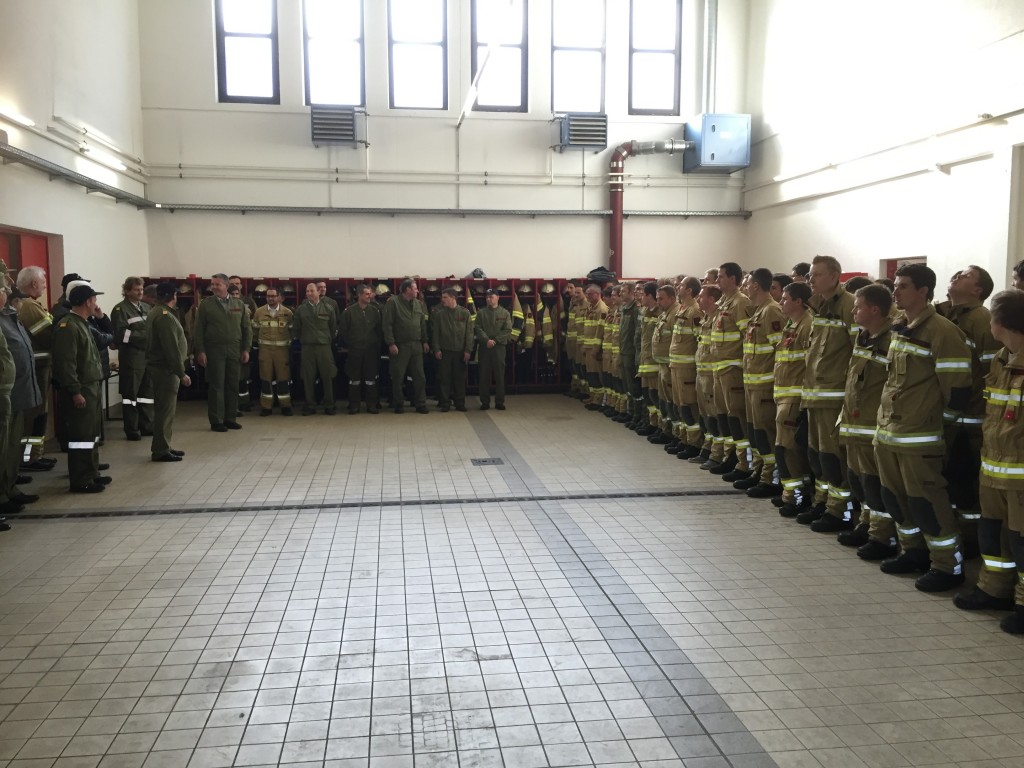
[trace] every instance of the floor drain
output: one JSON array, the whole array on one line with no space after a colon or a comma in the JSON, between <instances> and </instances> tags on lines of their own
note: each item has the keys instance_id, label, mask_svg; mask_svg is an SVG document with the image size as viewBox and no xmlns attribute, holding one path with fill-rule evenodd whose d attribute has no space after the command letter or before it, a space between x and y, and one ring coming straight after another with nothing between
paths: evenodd
<instances>
[{"instance_id":1,"label":"floor drain","mask_svg":"<svg viewBox=\"0 0 1024 768\"><path fill-rule=\"evenodd\" d=\"M503 459L498 458L475 458L471 460L471 464L474 466L504 465Z\"/></svg>"}]
</instances>

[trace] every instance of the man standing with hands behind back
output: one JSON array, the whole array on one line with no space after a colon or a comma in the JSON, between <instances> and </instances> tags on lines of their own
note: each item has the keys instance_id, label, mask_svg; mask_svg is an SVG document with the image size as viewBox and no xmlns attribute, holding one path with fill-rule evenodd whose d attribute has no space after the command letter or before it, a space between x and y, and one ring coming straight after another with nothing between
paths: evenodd
<instances>
[{"instance_id":1,"label":"man standing with hands behind back","mask_svg":"<svg viewBox=\"0 0 1024 768\"><path fill-rule=\"evenodd\" d=\"M208 414L212 432L225 432L231 429L241 429L241 425L237 423L240 365L248 365L252 331L245 305L242 300L228 297L228 277L221 272L212 276L210 288L213 294L199 305L194 332L194 350L197 364L205 368L208 387Z\"/></svg>"},{"instance_id":2,"label":"man standing with hands behind back","mask_svg":"<svg viewBox=\"0 0 1024 768\"><path fill-rule=\"evenodd\" d=\"M457 411L466 411L465 398L466 391L465 370L472 350L473 338L471 316L466 308L457 306L457 292L449 287L442 290L441 301L441 308L437 310L431 320L432 345L435 357L440 362L439 379L440 407L443 412L448 412L453 401Z\"/></svg>"},{"instance_id":3,"label":"man standing with hands behind back","mask_svg":"<svg viewBox=\"0 0 1024 768\"><path fill-rule=\"evenodd\" d=\"M101 409L100 386L103 376L98 350L87 322L95 310L97 293L90 285L78 285L67 295L72 310L58 322L53 335L53 374L57 390L58 414L66 425L68 441L68 468L71 492L94 493L102 491L111 481L110 477L100 475L97 441L100 430Z\"/></svg>"},{"instance_id":4,"label":"man standing with hands behind back","mask_svg":"<svg viewBox=\"0 0 1024 768\"><path fill-rule=\"evenodd\" d=\"M486 306L478 311L475 323L475 334L480 343L479 358L479 384L480 410L488 410L490 406L491 374L493 369L496 389L495 400L497 410L505 410L505 373L506 351L512 328L511 317L508 311L499 305L497 292L489 288L486 293Z\"/></svg>"},{"instance_id":5,"label":"man standing with hands behind back","mask_svg":"<svg viewBox=\"0 0 1024 768\"><path fill-rule=\"evenodd\" d=\"M181 462L184 452L170 448L179 385L190 386L191 380L185 371L184 361L187 356L187 345L182 327L176 313L177 288L175 282L163 282L156 287L158 304L149 313L146 320L147 339L146 356L147 367L146 371L154 396L153 436L151 446L152 461L161 462Z\"/></svg>"},{"instance_id":6,"label":"man standing with hands behind back","mask_svg":"<svg viewBox=\"0 0 1024 768\"><path fill-rule=\"evenodd\" d=\"M392 406L395 413L402 413L404 402L403 386L407 370L413 382L416 412L427 414L423 354L430 352L426 328L426 315L424 306L417 297L418 289L415 279L407 278L400 285L399 294L391 298L384 307L383 318L383 334L390 356L390 373L392 385Z\"/></svg>"}]
</instances>

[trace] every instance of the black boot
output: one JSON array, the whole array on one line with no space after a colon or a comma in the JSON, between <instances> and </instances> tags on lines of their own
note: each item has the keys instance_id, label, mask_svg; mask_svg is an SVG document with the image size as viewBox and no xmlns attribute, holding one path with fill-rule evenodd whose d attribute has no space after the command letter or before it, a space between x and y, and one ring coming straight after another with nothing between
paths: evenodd
<instances>
[{"instance_id":1,"label":"black boot","mask_svg":"<svg viewBox=\"0 0 1024 768\"><path fill-rule=\"evenodd\" d=\"M852 530L842 532L838 535L837 540L841 545L851 547L860 547L868 543L869 539L868 532L868 525L863 523L858 525Z\"/></svg>"},{"instance_id":2,"label":"black boot","mask_svg":"<svg viewBox=\"0 0 1024 768\"><path fill-rule=\"evenodd\" d=\"M1018 635L1024 634L1024 606L1020 605L1015 605L1015 612L1003 618L1000 622L1000 628L1006 633Z\"/></svg>"},{"instance_id":3,"label":"black boot","mask_svg":"<svg viewBox=\"0 0 1024 768\"><path fill-rule=\"evenodd\" d=\"M903 552L896 557L882 562L879 569L884 573L891 574L905 574L917 572L927 572L930 567L930 557L927 549L911 549Z\"/></svg>"},{"instance_id":4,"label":"black boot","mask_svg":"<svg viewBox=\"0 0 1024 768\"><path fill-rule=\"evenodd\" d=\"M988 594L976 586L972 590L956 595L953 600L955 606L961 609L970 611L979 610L991 610L1010 611L1014 610L1014 601L1012 597L999 598Z\"/></svg>"}]
</instances>

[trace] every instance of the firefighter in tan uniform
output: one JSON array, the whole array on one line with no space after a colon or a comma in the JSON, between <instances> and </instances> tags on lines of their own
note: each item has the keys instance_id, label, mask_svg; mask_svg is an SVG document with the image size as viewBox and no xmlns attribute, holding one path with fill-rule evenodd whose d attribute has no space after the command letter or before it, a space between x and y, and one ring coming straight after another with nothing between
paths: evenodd
<instances>
[{"instance_id":1,"label":"firefighter in tan uniform","mask_svg":"<svg viewBox=\"0 0 1024 768\"><path fill-rule=\"evenodd\" d=\"M808 460L815 479L815 494L813 506L796 517L798 523L812 525L812 530L820 532L835 532L853 528L851 494L846 481L845 457L838 440L838 422L845 392L845 383L857 330L852 317L854 298L840 285L841 265L832 256L816 256L812 262L809 283L813 291L812 306L816 314L812 321L810 345L802 404L808 413Z\"/></svg>"},{"instance_id":2,"label":"firefighter in tan uniform","mask_svg":"<svg viewBox=\"0 0 1024 768\"><path fill-rule=\"evenodd\" d=\"M603 298L609 309L603 321L602 346L602 386L604 390L601 413L611 418L617 414L621 406L620 389L618 384L619 348L618 336L620 315L619 304L619 286L608 285L603 291Z\"/></svg>"},{"instance_id":3,"label":"firefighter in tan uniform","mask_svg":"<svg viewBox=\"0 0 1024 768\"><path fill-rule=\"evenodd\" d=\"M993 360L985 382L986 409L983 428L984 437L980 489L982 517L978 528L983 564L975 588L956 596L954 604L965 610L1013 610L1012 614L1001 619L1000 627L1010 634L1024 634L1024 292L1015 289L996 293L991 302L991 329L995 338L1004 345Z\"/></svg>"},{"instance_id":4,"label":"firefighter in tan uniform","mask_svg":"<svg viewBox=\"0 0 1024 768\"><path fill-rule=\"evenodd\" d=\"M575 366L579 382L579 387L577 397L586 402L591 395L589 382L586 369L586 330L591 310L591 305L587 299L585 290L581 285L579 306L577 310L576 331Z\"/></svg>"},{"instance_id":5,"label":"firefighter in tan uniform","mask_svg":"<svg viewBox=\"0 0 1024 768\"><path fill-rule=\"evenodd\" d=\"M675 418L675 411L672 399L672 385L669 353L675 325L675 319L679 309L675 288L670 284L661 284L657 290L657 301L659 313L652 337L652 358L658 366L657 400L658 408L658 431L647 438L652 444L669 445L673 440L673 422Z\"/></svg>"},{"instance_id":6,"label":"firefighter in tan uniform","mask_svg":"<svg viewBox=\"0 0 1024 768\"><path fill-rule=\"evenodd\" d=\"M853 494L861 503L861 520L854 530L841 532L838 537L839 544L857 547L857 555L864 560L875 561L895 556L896 531L892 518L885 510L881 492L881 481L872 443L875 435L883 388L888 376L888 355L891 339L891 320L892 296L885 286L874 284L859 289L855 294L854 320L861 329L857 337L847 377L844 400L840 418L840 443L846 450L848 484Z\"/></svg>"},{"instance_id":7,"label":"firefighter in tan uniform","mask_svg":"<svg viewBox=\"0 0 1024 768\"><path fill-rule=\"evenodd\" d=\"M639 297L642 293L642 285L638 283L629 283L622 286L620 299L619 348L620 369L618 375L621 377L625 410L613 420L631 427L642 405L642 401L637 370L640 311Z\"/></svg>"},{"instance_id":8,"label":"firefighter in tan uniform","mask_svg":"<svg viewBox=\"0 0 1024 768\"><path fill-rule=\"evenodd\" d=\"M565 350L571 370L570 396L580 396L583 391L583 383L580 378L577 366L577 357L580 316L582 305L574 290L569 300L567 311L567 319L565 339Z\"/></svg>"},{"instance_id":9,"label":"firefighter in tan uniform","mask_svg":"<svg viewBox=\"0 0 1024 768\"><path fill-rule=\"evenodd\" d=\"M983 396L984 379L1000 346L992 334L990 323L991 314L981 303L989 298L994 286L992 278L986 270L974 264L954 274L948 286L949 304L937 305L939 312L965 333L971 352L974 387L969 404L956 421L947 420L945 427L947 450L946 476L952 501L959 521L966 553L977 553L978 526L980 518L979 483L982 440L981 428L986 406Z\"/></svg>"},{"instance_id":10,"label":"firefighter in tan uniform","mask_svg":"<svg viewBox=\"0 0 1024 768\"><path fill-rule=\"evenodd\" d=\"M795 282L785 286L780 307L787 319L775 356L773 396L776 404L776 441L774 449L780 480L783 489L781 497L773 498L783 517L794 518L809 505L811 496L810 484L811 480L807 456L807 415L802 404L802 400L813 313L808 306L813 293L807 284Z\"/></svg>"},{"instance_id":11,"label":"firefighter in tan uniform","mask_svg":"<svg viewBox=\"0 0 1024 768\"><path fill-rule=\"evenodd\" d=\"M640 317L640 348L638 370L645 407L638 412L638 427L635 431L641 436L650 436L656 433L658 421L657 392L659 368L653 357L653 339L660 312L657 299L657 282L649 281L643 285L641 303L643 308Z\"/></svg>"},{"instance_id":12,"label":"firefighter in tan uniform","mask_svg":"<svg viewBox=\"0 0 1024 768\"><path fill-rule=\"evenodd\" d=\"M920 591L933 592L948 590L964 582L960 534L942 473L944 462L943 411L958 415L968 404L972 389L971 355L962 331L937 313L930 301L935 287L935 273L923 264L905 264L897 269L894 296L897 308L903 311L894 324L889 351L888 377L883 390L874 445L881 481L883 506L896 522L902 554L881 564L883 573L926 572L914 584Z\"/></svg>"},{"instance_id":13,"label":"firefighter in tan uniform","mask_svg":"<svg viewBox=\"0 0 1024 768\"><path fill-rule=\"evenodd\" d=\"M714 366L711 357L711 340L717 318L717 310L718 302L721 298L721 291L716 284L703 285L697 297L698 306L703 315L697 336L697 345L695 353L696 382L695 387L701 424L704 437L700 452L688 461L701 465L707 462L721 463L724 458L725 437L718 430L717 415L714 403Z\"/></svg>"},{"instance_id":14,"label":"firefighter in tan uniform","mask_svg":"<svg viewBox=\"0 0 1024 768\"><path fill-rule=\"evenodd\" d=\"M601 346L604 328L603 324L608 308L602 298L602 290L597 284L590 284L585 291L587 309L583 324L583 335L582 339L583 359L589 393L589 397L585 404L588 410L600 409L600 402L602 395L601 378Z\"/></svg>"},{"instance_id":15,"label":"firefighter in tan uniform","mask_svg":"<svg viewBox=\"0 0 1024 768\"><path fill-rule=\"evenodd\" d=\"M37 381L42 392L42 401L40 405L25 411L24 437L25 451L21 468L33 471L49 471L56 463L55 459L43 457L51 393L52 371L52 340L53 318L43 302L47 286L45 270L36 266L28 266L19 271L16 282L17 287L25 296L18 311L18 318L28 331L32 341Z\"/></svg>"},{"instance_id":16,"label":"firefighter in tan uniform","mask_svg":"<svg viewBox=\"0 0 1024 768\"><path fill-rule=\"evenodd\" d=\"M754 460L754 467L749 477L734 481L734 488L746 491L751 498L768 498L781 495L782 487L775 482L776 459L775 455L777 410L774 398L774 371L777 345L781 342L786 319L779 304L770 296L773 278L771 270L760 268L752 271L749 276L748 293L753 309L744 337L743 350L743 377L746 417L746 436L750 443Z\"/></svg>"},{"instance_id":17,"label":"firefighter in tan uniform","mask_svg":"<svg viewBox=\"0 0 1024 768\"><path fill-rule=\"evenodd\" d=\"M669 352L669 364L672 386L672 395L677 417L675 434L679 445L673 452L681 459L688 459L699 455L703 444L703 437L699 421L699 407L696 388L697 371L696 366L696 355L700 326L703 319L703 313L697 303L697 296L701 291L700 281L695 277L684 277L676 287L679 306L676 316Z\"/></svg>"},{"instance_id":18,"label":"firefighter in tan uniform","mask_svg":"<svg viewBox=\"0 0 1024 768\"><path fill-rule=\"evenodd\" d=\"M253 334L259 348L259 374L261 382L260 403L261 407L260 416L271 416L276 396L282 415L289 416L293 414L290 393L290 362L292 339L292 310L282 305L280 291L275 287L269 287L266 292L266 304L257 308L252 319Z\"/></svg>"},{"instance_id":19,"label":"firefighter in tan uniform","mask_svg":"<svg viewBox=\"0 0 1024 768\"><path fill-rule=\"evenodd\" d=\"M738 290L744 273L738 264L731 262L719 266L718 285L722 292L711 337L710 356L714 371L714 400L717 427L724 440L725 453L722 462L708 461L700 466L730 482L748 477L751 470L747 458L749 443L745 434L746 414L742 366L743 349L741 343L753 310L749 299Z\"/></svg>"}]
</instances>

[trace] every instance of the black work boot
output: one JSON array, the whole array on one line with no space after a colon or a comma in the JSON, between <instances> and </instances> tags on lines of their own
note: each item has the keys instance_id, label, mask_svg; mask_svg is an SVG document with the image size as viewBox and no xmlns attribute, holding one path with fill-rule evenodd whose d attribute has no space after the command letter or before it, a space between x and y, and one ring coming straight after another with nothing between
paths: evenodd
<instances>
[{"instance_id":1,"label":"black work boot","mask_svg":"<svg viewBox=\"0 0 1024 768\"><path fill-rule=\"evenodd\" d=\"M932 593L946 591L962 585L965 581L965 576L962 574L953 574L941 571L931 568L922 576L915 581L915 586L919 591Z\"/></svg>"},{"instance_id":2,"label":"black work boot","mask_svg":"<svg viewBox=\"0 0 1024 768\"><path fill-rule=\"evenodd\" d=\"M869 525L862 523L852 530L844 531L837 536L837 540L841 545L851 547L860 547L868 543L869 539L868 531Z\"/></svg>"},{"instance_id":3,"label":"black work boot","mask_svg":"<svg viewBox=\"0 0 1024 768\"><path fill-rule=\"evenodd\" d=\"M708 470L710 474L723 476L734 470L738 462L735 454L731 454L724 462L718 462L716 466L710 467Z\"/></svg>"},{"instance_id":4,"label":"black work boot","mask_svg":"<svg viewBox=\"0 0 1024 768\"><path fill-rule=\"evenodd\" d=\"M809 509L799 513L796 517L796 521L800 524L805 525L810 525L824 515L826 510L826 505L823 503L812 505Z\"/></svg>"},{"instance_id":5,"label":"black work boot","mask_svg":"<svg viewBox=\"0 0 1024 768\"><path fill-rule=\"evenodd\" d=\"M892 558L897 554L897 549L895 545L873 538L857 549L857 556L866 561L880 561Z\"/></svg>"},{"instance_id":6,"label":"black work boot","mask_svg":"<svg viewBox=\"0 0 1024 768\"><path fill-rule=\"evenodd\" d=\"M1024 606L1020 605L1016 605L1013 613L1003 618L1000 622L1000 628L1005 632L1011 634L1020 635L1024 634Z\"/></svg>"},{"instance_id":7,"label":"black work boot","mask_svg":"<svg viewBox=\"0 0 1024 768\"><path fill-rule=\"evenodd\" d=\"M1001 598L992 596L976 586L972 590L957 594L953 600L955 606L961 609L970 611L979 610L991 610L1012 611L1014 607L1014 601L1012 597L1005 597Z\"/></svg>"},{"instance_id":8,"label":"black work boot","mask_svg":"<svg viewBox=\"0 0 1024 768\"><path fill-rule=\"evenodd\" d=\"M930 569L930 557L927 549L911 549L903 552L896 557L882 562L879 569L884 573L891 574L905 574L917 572L925 573Z\"/></svg>"}]
</instances>

